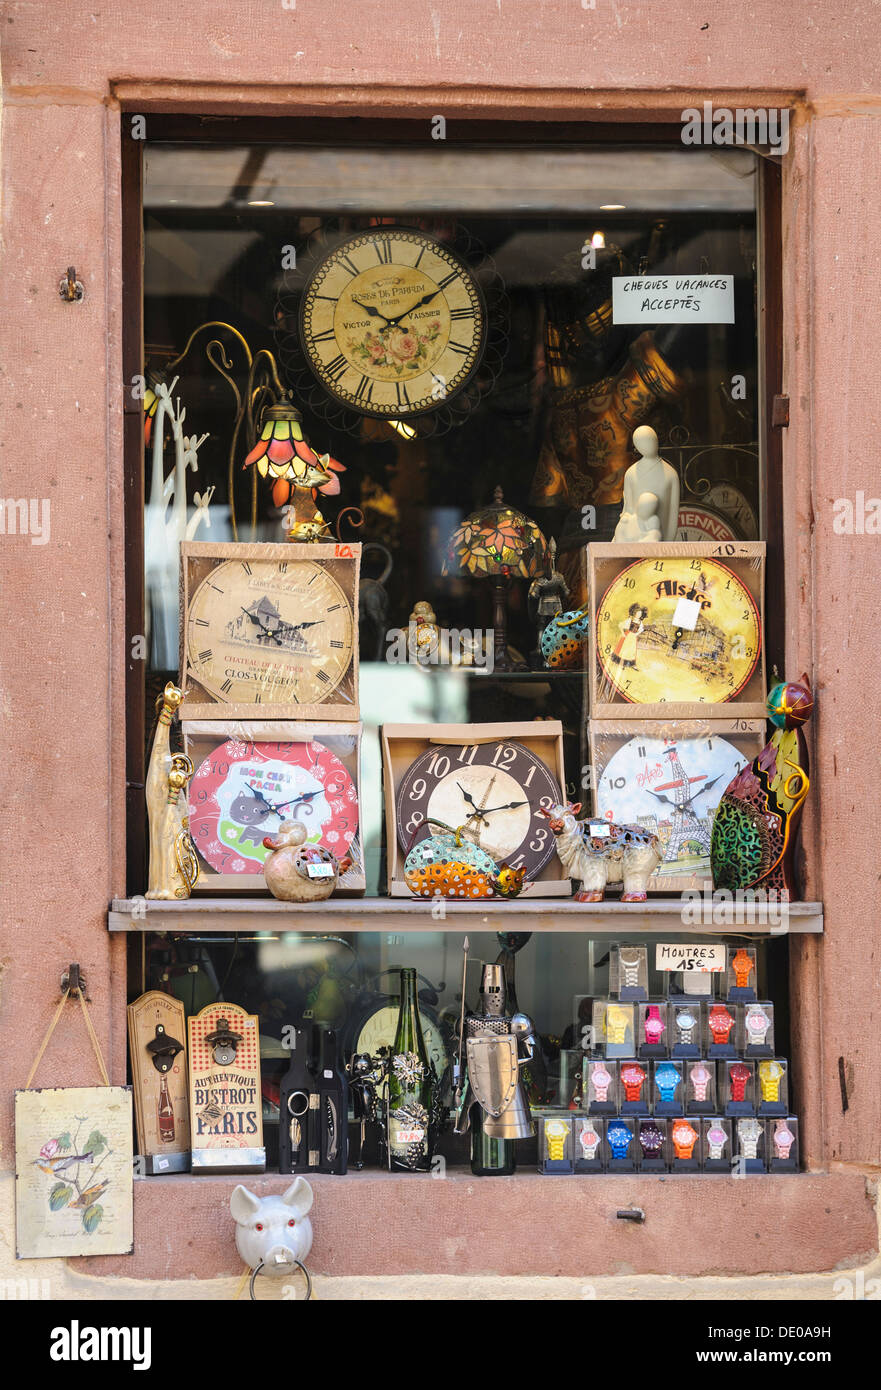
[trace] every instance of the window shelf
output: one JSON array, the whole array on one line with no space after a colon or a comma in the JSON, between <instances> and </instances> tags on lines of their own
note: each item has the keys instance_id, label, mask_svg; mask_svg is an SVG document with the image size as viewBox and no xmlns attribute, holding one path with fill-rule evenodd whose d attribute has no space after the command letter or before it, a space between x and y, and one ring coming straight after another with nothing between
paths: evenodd
<instances>
[{"instance_id":1,"label":"window shelf","mask_svg":"<svg viewBox=\"0 0 881 1390\"><path fill-rule=\"evenodd\" d=\"M680 899L656 899L637 904L612 901L584 904L571 900L525 899L496 904L483 902L447 902L445 917L433 917L431 904L408 899L376 898L338 898L316 903L296 905L259 897L194 898L180 902L114 899L107 919L110 932L174 932L178 933L259 932L395 932L532 931L581 932L594 935L648 934L657 936L751 934L771 937L793 933L823 933L823 905L817 902L800 902L771 906L714 901L712 914L710 899L685 903Z\"/></svg>"}]
</instances>

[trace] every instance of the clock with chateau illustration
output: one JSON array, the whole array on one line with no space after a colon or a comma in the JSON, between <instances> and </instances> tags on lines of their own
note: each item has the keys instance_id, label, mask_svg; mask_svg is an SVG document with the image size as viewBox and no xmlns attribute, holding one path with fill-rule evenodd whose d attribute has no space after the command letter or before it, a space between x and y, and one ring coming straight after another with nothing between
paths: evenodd
<instances>
[{"instance_id":1,"label":"clock with chateau illustration","mask_svg":"<svg viewBox=\"0 0 881 1390\"><path fill-rule=\"evenodd\" d=\"M679 892L711 882L709 854L713 816L721 796L734 776L760 752L763 745L762 720L729 720L703 724L696 721L642 722L634 728L608 721L591 721L590 730L594 814L597 818L649 828L660 837L663 859L649 881L649 890Z\"/></svg>"},{"instance_id":2,"label":"clock with chateau illustration","mask_svg":"<svg viewBox=\"0 0 881 1390\"><path fill-rule=\"evenodd\" d=\"M183 718L240 716L247 717L357 717L357 573L361 547L357 545L262 544L252 545L187 542L180 547L183 575L182 656Z\"/></svg>"}]
</instances>

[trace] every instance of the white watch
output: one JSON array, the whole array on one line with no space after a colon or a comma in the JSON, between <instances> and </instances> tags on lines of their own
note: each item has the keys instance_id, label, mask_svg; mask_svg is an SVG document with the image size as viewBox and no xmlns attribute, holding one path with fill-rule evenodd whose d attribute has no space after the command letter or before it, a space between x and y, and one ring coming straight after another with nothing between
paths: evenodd
<instances>
[{"instance_id":1,"label":"white watch","mask_svg":"<svg viewBox=\"0 0 881 1390\"><path fill-rule=\"evenodd\" d=\"M746 1159L756 1159L758 1142L761 1134L761 1127L755 1118L746 1118L738 1121L738 1134L743 1155Z\"/></svg>"},{"instance_id":2,"label":"white watch","mask_svg":"<svg viewBox=\"0 0 881 1390\"><path fill-rule=\"evenodd\" d=\"M718 1125L711 1127L706 1136L709 1148L709 1159L721 1160L724 1148L728 1137L724 1130Z\"/></svg>"},{"instance_id":3,"label":"white watch","mask_svg":"<svg viewBox=\"0 0 881 1390\"><path fill-rule=\"evenodd\" d=\"M581 1130L580 1137L580 1142L586 1158L589 1160L595 1159L597 1149L601 1141L598 1133L592 1127L588 1126Z\"/></svg>"},{"instance_id":4,"label":"white watch","mask_svg":"<svg viewBox=\"0 0 881 1390\"><path fill-rule=\"evenodd\" d=\"M745 1019L745 1026L750 1045L764 1045L772 1022L762 1006L753 1005L748 1008Z\"/></svg>"},{"instance_id":5,"label":"white watch","mask_svg":"<svg viewBox=\"0 0 881 1390\"><path fill-rule=\"evenodd\" d=\"M693 1036L697 1021L691 1009L685 1009L675 1014L675 1024L680 1040L684 1044L691 1044L693 1040Z\"/></svg>"}]
</instances>

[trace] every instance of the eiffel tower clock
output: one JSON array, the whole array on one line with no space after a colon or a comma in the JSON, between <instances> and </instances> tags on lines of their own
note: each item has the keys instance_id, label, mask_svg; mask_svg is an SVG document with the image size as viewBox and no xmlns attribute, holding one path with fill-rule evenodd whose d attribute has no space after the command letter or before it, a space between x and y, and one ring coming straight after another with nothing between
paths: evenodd
<instances>
[{"instance_id":1,"label":"eiffel tower clock","mask_svg":"<svg viewBox=\"0 0 881 1390\"><path fill-rule=\"evenodd\" d=\"M649 882L649 891L678 893L712 884L709 856L713 817L717 804L732 777L762 750L765 726L761 720L732 719L705 721L591 721L589 728L594 816L620 823L644 825L659 835L664 857Z\"/></svg>"}]
</instances>

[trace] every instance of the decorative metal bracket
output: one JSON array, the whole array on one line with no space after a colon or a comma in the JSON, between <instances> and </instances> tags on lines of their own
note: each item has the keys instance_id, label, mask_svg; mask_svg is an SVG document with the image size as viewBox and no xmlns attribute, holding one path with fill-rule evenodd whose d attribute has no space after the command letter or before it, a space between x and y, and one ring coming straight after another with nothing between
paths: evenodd
<instances>
[{"instance_id":1,"label":"decorative metal bracket","mask_svg":"<svg viewBox=\"0 0 881 1390\"><path fill-rule=\"evenodd\" d=\"M66 274L59 282L58 290L61 299L66 302L81 302L84 297L84 287L82 283L76 276L76 271L74 265L67 268Z\"/></svg>"}]
</instances>

